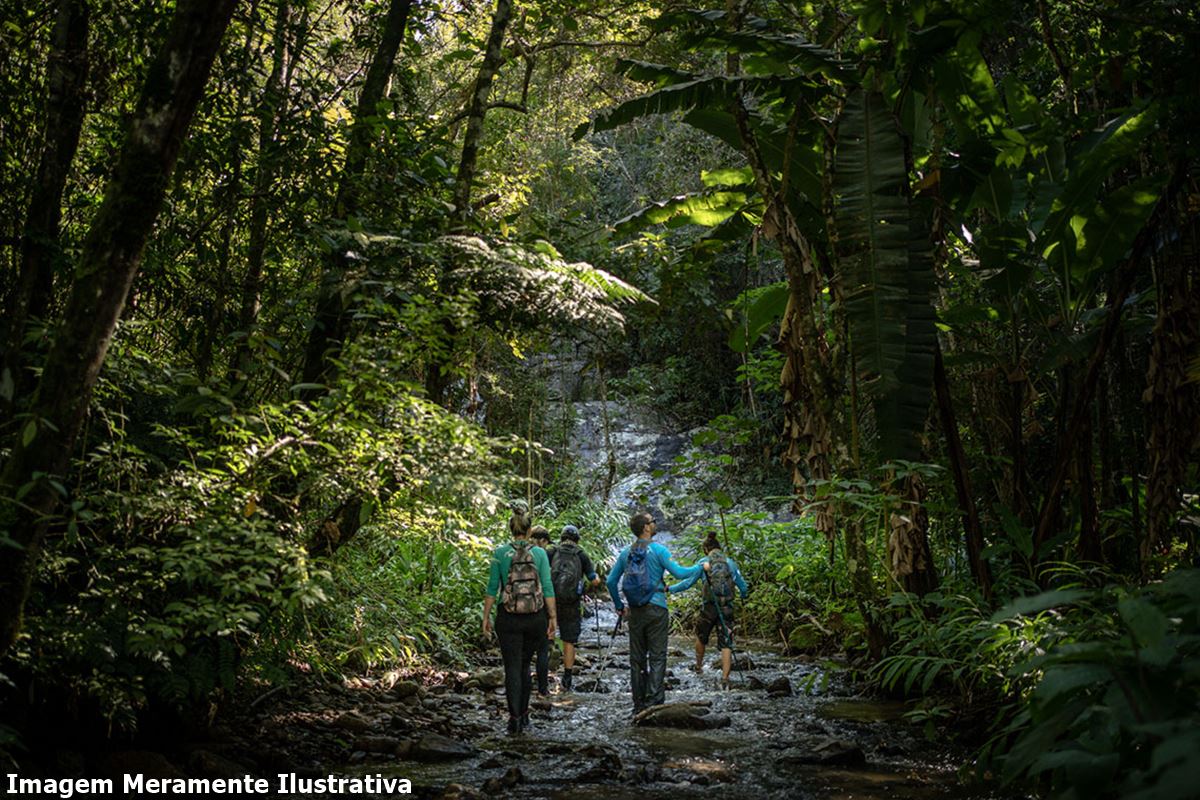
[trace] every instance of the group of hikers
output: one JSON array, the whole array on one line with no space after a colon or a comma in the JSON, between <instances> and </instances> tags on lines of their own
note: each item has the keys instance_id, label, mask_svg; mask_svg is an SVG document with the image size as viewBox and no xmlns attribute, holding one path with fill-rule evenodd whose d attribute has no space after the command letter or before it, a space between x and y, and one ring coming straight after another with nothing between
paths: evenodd
<instances>
[{"instance_id":1,"label":"group of hikers","mask_svg":"<svg viewBox=\"0 0 1200 800\"><path fill-rule=\"evenodd\" d=\"M529 708L534 682L530 664L536 659L537 687L541 696L549 693L549 648L557 632L563 643L562 692L572 691L575 650L582 628L581 602L587 588L601 585L593 562L579 545L579 530L573 525L564 526L558 546L551 546L549 531L533 524L526 509L516 506L508 523L512 540L497 547L492 555L483 608L483 635L489 639L493 630L492 608L497 605L494 625L504 667L509 734L517 734L529 727ZM687 591L703 578L704 603L695 628L695 670L701 673L706 649L714 629L721 652L722 685L728 687L732 662L735 589L744 600L749 589L734 560L724 553L716 536L710 532L703 545L706 555L691 568L678 564L664 544L652 541L658 527L650 513L638 512L628 522L635 541L621 550L605 582L620 621L628 620L630 681L634 715L665 702L665 680L670 622L666 595ZM663 573L669 574L679 581L667 587Z\"/></svg>"}]
</instances>

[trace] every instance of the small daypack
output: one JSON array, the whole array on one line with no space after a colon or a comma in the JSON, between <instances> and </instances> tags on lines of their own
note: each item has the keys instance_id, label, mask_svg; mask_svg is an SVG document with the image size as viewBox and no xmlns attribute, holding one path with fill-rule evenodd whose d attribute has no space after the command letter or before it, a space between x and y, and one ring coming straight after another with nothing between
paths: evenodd
<instances>
[{"instance_id":1,"label":"small daypack","mask_svg":"<svg viewBox=\"0 0 1200 800\"><path fill-rule=\"evenodd\" d=\"M730 607L733 601L735 586L732 573L726 556L718 550L713 550L708 557L710 569L707 575L704 595L705 599L726 608Z\"/></svg>"},{"instance_id":2,"label":"small daypack","mask_svg":"<svg viewBox=\"0 0 1200 800\"><path fill-rule=\"evenodd\" d=\"M649 543L639 539L630 549L621 583L621 587L631 607L640 607L649 604L658 587L656 583L652 581L649 572Z\"/></svg>"},{"instance_id":3,"label":"small daypack","mask_svg":"<svg viewBox=\"0 0 1200 800\"><path fill-rule=\"evenodd\" d=\"M504 607L507 612L513 614L528 614L540 611L544 605L544 598L539 574L533 559L532 546L529 542L518 541L513 543L513 555L504 588Z\"/></svg>"},{"instance_id":4,"label":"small daypack","mask_svg":"<svg viewBox=\"0 0 1200 800\"><path fill-rule=\"evenodd\" d=\"M551 575L557 602L571 602L580 595L580 586L582 578L582 566L581 551L578 545L570 541L561 543L555 550L551 563Z\"/></svg>"}]
</instances>

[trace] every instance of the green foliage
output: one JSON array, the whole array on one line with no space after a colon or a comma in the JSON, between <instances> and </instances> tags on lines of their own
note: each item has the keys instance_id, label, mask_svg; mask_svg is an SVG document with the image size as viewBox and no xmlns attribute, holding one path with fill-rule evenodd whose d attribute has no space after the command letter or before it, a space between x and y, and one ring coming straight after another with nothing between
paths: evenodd
<instances>
[{"instance_id":1,"label":"green foliage","mask_svg":"<svg viewBox=\"0 0 1200 800\"><path fill-rule=\"evenodd\" d=\"M1184 798L1193 794L1198 774L1193 755L1200 744L1200 588L1200 571L1180 568L1160 582L1133 591L1116 585L1089 592L1080 600L1086 607L1084 614L1066 615L1058 623L1060 635L1054 647L1032 653L1010 671L1016 680L1032 687L1026 704L1003 732L1004 754L996 757L1005 780L1041 779L1056 797Z\"/></svg>"}]
</instances>

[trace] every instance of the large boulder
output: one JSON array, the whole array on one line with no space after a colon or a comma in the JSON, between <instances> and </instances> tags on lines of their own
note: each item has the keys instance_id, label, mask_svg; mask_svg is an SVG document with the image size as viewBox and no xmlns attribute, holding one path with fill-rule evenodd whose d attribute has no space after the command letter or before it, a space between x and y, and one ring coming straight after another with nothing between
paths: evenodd
<instances>
[{"instance_id":1,"label":"large boulder","mask_svg":"<svg viewBox=\"0 0 1200 800\"><path fill-rule=\"evenodd\" d=\"M457 760L474 756L477 751L469 744L435 733L428 733L415 743L408 754L408 758L419 761L431 762Z\"/></svg>"},{"instance_id":2,"label":"large boulder","mask_svg":"<svg viewBox=\"0 0 1200 800\"><path fill-rule=\"evenodd\" d=\"M728 716L711 713L711 709L703 705L688 703L669 703L645 709L634 717L634 724L640 726L677 728L695 730L708 730L726 727L732 723Z\"/></svg>"}]
</instances>

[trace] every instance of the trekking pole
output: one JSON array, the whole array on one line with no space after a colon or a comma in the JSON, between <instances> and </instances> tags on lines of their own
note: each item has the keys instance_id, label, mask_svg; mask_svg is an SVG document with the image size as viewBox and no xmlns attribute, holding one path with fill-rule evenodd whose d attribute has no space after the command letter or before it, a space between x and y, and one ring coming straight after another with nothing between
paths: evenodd
<instances>
[{"instance_id":1,"label":"trekking pole","mask_svg":"<svg viewBox=\"0 0 1200 800\"><path fill-rule=\"evenodd\" d=\"M609 645L594 683L594 685L598 687L605 671L611 658L612 653L615 648L615 640L618 634L623 620L623 616L619 616L611 634Z\"/></svg>"}]
</instances>

